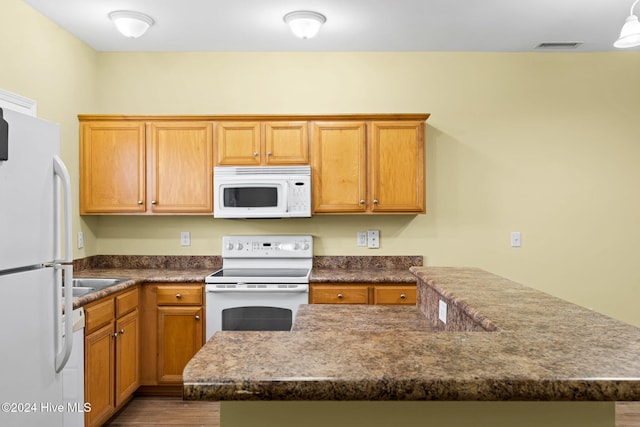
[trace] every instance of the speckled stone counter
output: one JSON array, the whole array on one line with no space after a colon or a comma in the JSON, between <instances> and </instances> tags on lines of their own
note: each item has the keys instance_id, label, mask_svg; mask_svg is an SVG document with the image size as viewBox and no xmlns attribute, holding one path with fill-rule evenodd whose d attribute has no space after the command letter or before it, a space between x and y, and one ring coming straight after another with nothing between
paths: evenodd
<instances>
[{"instance_id":1,"label":"speckled stone counter","mask_svg":"<svg viewBox=\"0 0 640 427\"><path fill-rule=\"evenodd\" d=\"M422 266L423 256L315 256L310 282L327 284L334 283L416 283L416 278L408 269L413 266Z\"/></svg>"},{"instance_id":2,"label":"speckled stone counter","mask_svg":"<svg viewBox=\"0 0 640 427\"><path fill-rule=\"evenodd\" d=\"M443 327L430 320L424 329L407 307L344 306L302 307L293 332L217 332L184 369L184 398L190 400L329 400L408 401L415 400L485 401L508 400L557 401L595 401L640 400L640 329L478 269L413 267L412 271L418 280L418 308L429 321L433 315L433 291L453 312L458 310L469 318L448 332L435 332ZM482 326L475 332L466 332L469 323ZM380 315L397 318L382 321ZM494 327L487 332L483 325Z\"/></svg>"},{"instance_id":3,"label":"speckled stone counter","mask_svg":"<svg viewBox=\"0 0 640 427\"><path fill-rule=\"evenodd\" d=\"M73 305L74 309L80 307L109 295L139 284L156 282L161 283L204 283L205 277L221 267L222 263L221 257L217 256L134 256L100 255L74 261L74 277L117 278L126 278L131 279L113 286L74 298Z\"/></svg>"}]
</instances>

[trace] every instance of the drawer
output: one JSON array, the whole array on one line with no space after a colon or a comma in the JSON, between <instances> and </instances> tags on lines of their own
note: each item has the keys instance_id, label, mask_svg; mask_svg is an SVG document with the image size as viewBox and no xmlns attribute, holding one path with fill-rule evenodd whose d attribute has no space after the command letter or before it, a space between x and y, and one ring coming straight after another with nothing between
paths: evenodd
<instances>
[{"instance_id":1,"label":"drawer","mask_svg":"<svg viewBox=\"0 0 640 427\"><path fill-rule=\"evenodd\" d=\"M138 307L139 297L139 289L137 285L135 288L128 291L115 297L116 305L116 317L119 317L130 312L134 310Z\"/></svg>"},{"instance_id":2,"label":"drawer","mask_svg":"<svg viewBox=\"0 0 640 427\"><path fill-rule=\"evenodd\" d=\"M157 287L157 305L202 305L203 297L202 295L203 291L203 287L199 285L195 286L169 286L163 285Z\"/></svg>"},{"instance_id":3,"label":"drawer","mask_svg":"<svg viewBox=\"0 0 640 427\"><path fill-rule=\"evenodd\" d=\"M114 318L114 298L108 298L104 300L85 308L85 322L86 334L90 333L112 322Z\"/></svg>"},{"instance_id":4,"label":"drawer","mask_svg":"<svg viewBox=\"0 0 640 427\"><path fill-rule=\"evenodd\" d=\"M411 305L416 305L416 286L388 286L380 285L374 287L373 294L373 304Z\"/></svg>"},{"instance_id":5,"label":"drawer","mask_svg":"<svg viewBox=\"0 0 640 427\"><path fill-rule=\"evenodd\" d=\"M310 303L315 304L368 304L368 286L313 286L310 298Z\"/></svg>"}]
</instances>

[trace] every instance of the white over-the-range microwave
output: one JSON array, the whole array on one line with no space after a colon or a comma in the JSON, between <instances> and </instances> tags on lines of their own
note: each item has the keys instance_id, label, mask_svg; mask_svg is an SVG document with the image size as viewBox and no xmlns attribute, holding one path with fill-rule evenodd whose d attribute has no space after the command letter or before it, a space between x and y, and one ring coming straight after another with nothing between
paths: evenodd
<instances>
[{"instance_id":1,"label":"white over-the-range microwave","mask_svg":"<svg viewBox=\"0 0 640 427\"><path fill-rule=\"evenodd\" d=\"M270 218L311 217L311 166L249 166L243 167L222 166L214 168L214 218Z\"/></svg>"}]
</instances>

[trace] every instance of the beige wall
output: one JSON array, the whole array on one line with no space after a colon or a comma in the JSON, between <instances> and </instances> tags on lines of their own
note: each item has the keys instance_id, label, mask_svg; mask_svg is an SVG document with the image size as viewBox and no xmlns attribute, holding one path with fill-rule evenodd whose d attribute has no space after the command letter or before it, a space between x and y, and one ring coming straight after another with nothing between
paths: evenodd
<instances>
[{"instance_id":1,"label":"beige wall","mask_svg":"<svg viewBox=\"0 0 640 427\"><path fill-rule=\"evenodd\" d=\"M0 88L37 100L37 116L60 125L61 147L61 156L68 168L73 182L73 203L74 215L73 228L75 232L83 230L85 237L85 249L75 250L74 257L80 258L95 252L96 240L92 230L78 214L78 126L77 115L79 111L91 110L95 108L95 98L97 53L73 36L33 9L21 0L1 0L2 8L0 14Z\"/></svg>"},{"instance_id":2,"label":"beige wall","mask_svg":"<svg viewBox=\"0 0 640 427\"><path fill-rule=\"evenodd\" d=\"M640 112L640 54L633 52L593 54L542 53L528 54L451 53L108 53L99 54L97 110L84 112L164 114L183 113L277 113L430 112L427 130L427 214L419 216L340 216L278 221L232 221L203 218L99 218L95 228L99 253L220 254L220 236L233 233L313 233L318 254L422 254L427 265L467 265L481 267L640 326L640 272L635 269L638 254L640 205L636 187L640 179L640 146L637 123ZM356 232L370 228L381 229L381 249L369 250L355 247ZM194 245L187 248L179 247L179 231L191 231ZM522 232L522 247L516 250L509 247L510 231Z\"/></svg>"},{"instance_id":3,"label":"beige wall","mask_svg":"<svg viewBox=\"0 0 640 427\"><path fill-rule=\"evenodd\" d=\"M231 221L202 217L75 217L74 231L84 230L87 249L75 251L76 258L97 254L220 254L220 236L233 233L313 233L318 254L421 254L427 265L475 265L640 326L640 273L635 268L640 230L640 203L636 188L640 178L640 145L636 121L640 114L640 53L634 52L591 54L544 53L526 54L455 53L96 53L18 0L3 0L0 87L38 100L40 116L60 123L63 138L62 153L76 181L74 201L77 201L77 113L185 114L190 113L361 113L431 112L427 130L427 215L414 216L318 216L310 219ZM375 251L355 247L356 232L370 228L381 229L381 248ZM509 232L522 231L522 248L509 248ZM194 245L184 248L179 246L179 231L191 231Z\"/></svg>"}]
</instances>

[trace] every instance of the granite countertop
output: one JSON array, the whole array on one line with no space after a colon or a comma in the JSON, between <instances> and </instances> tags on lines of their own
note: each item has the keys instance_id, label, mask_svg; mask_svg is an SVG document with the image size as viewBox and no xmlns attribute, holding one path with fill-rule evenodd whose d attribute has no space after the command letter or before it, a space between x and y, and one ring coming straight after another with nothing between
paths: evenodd
<instances>
[{"instance_id":1,"label":"granite countertop","mask_svg":"<svg viewBox=\"0 0 640 427\"><path fill-rule=\"evenodd\" d=\"M412 271L418 281L418 303L416 307L396 306L385 307L333 305L301 306L292 332L217 332L186 366L183 375L185 400L534 400L587 401L640 400L640 329L484 271L472 268L414 267ZM434 309L434 295L447 303L450 316L447 325L439 324Z\"/></svg>"},{"instance_id":2,"label":"granite countertop","mask_svg":"<svg viewBox=\"0 0 640 427\"><path fill-rule=\"evenodd\" d=\"M203 283L206 276L222 267L222 258L218 256L137 256L115 255L100 255L74 261L74 277L121 278L131 279L118 284L74 299L73 305L74 309L135 285L149 282L172 283ZM408 271L411 266L422 265L422 256L377 256L373 257L359 256L315 256L310 282L337 283L341 282L362 283L415 283L416 277Z\"/></svg>"}]
</instances>

